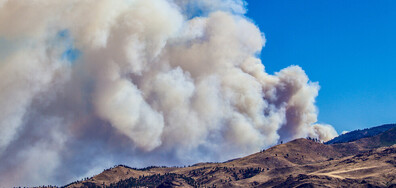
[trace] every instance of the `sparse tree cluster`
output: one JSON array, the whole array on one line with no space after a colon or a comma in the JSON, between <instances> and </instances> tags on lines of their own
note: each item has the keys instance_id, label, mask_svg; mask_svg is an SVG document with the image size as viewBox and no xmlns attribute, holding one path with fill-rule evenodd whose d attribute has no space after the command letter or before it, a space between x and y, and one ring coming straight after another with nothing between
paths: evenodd
<instances>
[{"instance_id":1,"label":"sparse tree cluster","mask_svg":"<svg viewBox=\"0 0 396 188\"><path fill-rule=\"evenodd\" d=\"M306 139L319 143L323 143L325 142L317 138L307 137Z\"/></svg>"},{"instance_id":2,"label":"sparse tree cluster","mask_svg":"<svg viewBox=\"0 0 396 188\"><path fill-rule=\"evenodd\" d=\"M198 187L199 187L199 184L192 178L184 175L172 173L166 173L162 175L161 174L157 174L149 176L142 176L138 178L131 178L124 180L119 181L119 182L111 184L107 187L113 188L130 187L152 187L165 186L163 187L171 186L173 181L178 180L176 179L181 179L185 182L191 186Z\"/></svg>"}]
</instances>

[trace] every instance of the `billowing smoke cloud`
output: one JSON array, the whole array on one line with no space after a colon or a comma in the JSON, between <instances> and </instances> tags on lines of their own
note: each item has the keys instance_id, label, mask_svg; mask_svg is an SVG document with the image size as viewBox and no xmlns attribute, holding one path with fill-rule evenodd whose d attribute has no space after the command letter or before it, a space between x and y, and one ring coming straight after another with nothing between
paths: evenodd
<instances>
[{"instance_id":1,"label":"billowing smoke cloud","mask_svg":"<svg viewBox=\"0 0 396 188\"><path fill-rule=\"evenodd\" d=\"M290 66L273 75L267 74L258 56L265 43L265 38L257 27L243 16L245 3L240 0L81 0L58 1L40 0L1 0L0 5L0 182L5 186L56 184L60 185L72 180L97 173L103 169L119 163L140 167L148 165L181 165L204 161L220 161L242 156L290 139L309 136L327 140L338 134L331 126L317 124L317 110L314 104L319 88L317 83L310 82L303 70L297 66Z\"/></svg>"}]
</instances>

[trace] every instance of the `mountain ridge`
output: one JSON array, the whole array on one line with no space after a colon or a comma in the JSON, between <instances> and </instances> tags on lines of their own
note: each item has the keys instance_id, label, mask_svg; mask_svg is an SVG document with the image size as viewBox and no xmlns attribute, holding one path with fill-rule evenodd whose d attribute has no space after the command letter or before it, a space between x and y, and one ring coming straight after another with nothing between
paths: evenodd
<instances>
[{"instance_id":1,"label":"mountain ridge","mask_svg":"<svg viewBox=\"0 0 396 188\"><path fill-rule=\"evenodd\" d=\"M396 138L396 128L392 128L375 135L344 143L326 144L310 139L299 138L283 144L277 145L254 154L220 163L200 163L186 167L149 167L141 169L133 168L123 165L119 165L106 170L98 175L87 179L69 184L63 187L190 187L349 187L396 187Z\"/></svg>"},{"instance_id":2,"label":"mountain ridge","mask_svg":"<svg viewBox=\"0 0 396 188\"><path fill-rule=\"evenodd\" d=\"M368 128L367 128L360 130L361 129L356 130L343 134L340 135L324 143L326 144L330 144L343 143L355 141L361 139L361 138L365 138L375 136L391 129L396 127L396 124L384 124L379 126Z\"/></svg>"}]
</instances>

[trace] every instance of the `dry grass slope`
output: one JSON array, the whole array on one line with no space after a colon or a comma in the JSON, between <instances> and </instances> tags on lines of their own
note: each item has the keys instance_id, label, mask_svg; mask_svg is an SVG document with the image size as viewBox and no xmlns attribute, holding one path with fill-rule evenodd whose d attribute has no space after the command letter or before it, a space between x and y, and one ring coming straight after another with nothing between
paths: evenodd
<instances>
[{"instance_id":1,"label":"dry grass slope","mask_svg":"<svg viewBox=\"0 0 396 188\"><path fill-rule=\"evenodd\" d=\"M396 145L390 146L396 138L396 128L376 136L362 139L353 142L327 145L305 139L299 139L283 144L278 145L261 152L242 158L223 163L204 163L184 168L172 168L160 167L141 170L131 168L124 166L117 166L87 180L68 185L67 187L130 187L136 186L147 187L392 187L396 187Z\"/></svg>"}]
</instances>

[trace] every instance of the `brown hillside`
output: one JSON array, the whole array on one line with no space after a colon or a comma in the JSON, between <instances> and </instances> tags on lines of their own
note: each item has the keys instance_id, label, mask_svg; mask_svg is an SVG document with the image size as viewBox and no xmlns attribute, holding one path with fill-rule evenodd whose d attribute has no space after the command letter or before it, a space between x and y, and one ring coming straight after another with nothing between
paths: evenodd
<instances>
[{"instance_id":1,"label":"brown hillside","mask_svg":"<svg viewBox=\"0 0 396 188\"><path fill-rule=\"evenodd\" d=\"M228 187L345 187L349 186L356 187L361 187L374 186L385 187L396 184L396 146L369 150L369 144L380 143L375 140L364 140L341 144L327 145L309 140L305 139L299 139L283 144L275 146L264 151L249 156L224 163L206 163L184 168L152 168L141 170L132 169L124 166L120 166L107 170L102 173L87 180L69 185L68 187L93 187L97 186L102 187L108 186L113 187L137 186L148 187L203 187L205 186Z\"/></svg>"}]
</instances>

